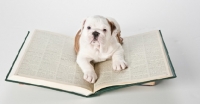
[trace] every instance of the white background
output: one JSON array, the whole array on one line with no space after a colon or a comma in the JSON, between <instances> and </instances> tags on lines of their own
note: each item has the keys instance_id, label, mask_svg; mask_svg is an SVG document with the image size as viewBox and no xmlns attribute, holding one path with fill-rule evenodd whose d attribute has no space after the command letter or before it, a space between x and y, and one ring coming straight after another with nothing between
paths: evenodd
<instances>
[{"instance_id":1,"label":"white background","mask_svg":"<svg viewBox=\"0 0 200 104\"><path fill-rule=\"evenodd\" d=\"M0 104L78 104L82 103L93 104L112 103L119 104L123 103L126 104L130 103L133 104L200 104L200 66L199 68L200 60L200 0L118 0L43 0L0 0ZM74 36L76 32L80 27L81 21L88 16L95 15L96 14L115 18L120 24L122 31L122 36L126 36L157 29L161 29L166 44L173 64L177 75L177 79L165 80L155 86L150 87L144 86L133 86L104 93L99 96L91 98L86 98L71 94L48 89L24 85L24 86L15 83L5 82L4 80L21 45L28 30L40 29Z\"/></svg>"}]
</instances>

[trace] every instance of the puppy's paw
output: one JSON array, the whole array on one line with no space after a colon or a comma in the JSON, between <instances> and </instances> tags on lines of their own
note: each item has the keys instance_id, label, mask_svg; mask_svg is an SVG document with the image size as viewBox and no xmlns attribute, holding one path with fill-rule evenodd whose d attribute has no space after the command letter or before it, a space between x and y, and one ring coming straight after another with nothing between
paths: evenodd
<instances>
[{"instance_id":1,"label":"puppy's paw","mask_svg":"<svg viewBox=\"0 0 200 104\"><path fill-rule=\"evenodd\" d=\"M97 77L96 73L93 71L88 71L84 73L84 79L90 83L95 83L95 82L97 78Z\"/></svg>"},{"instance_id":2,"label":"puppy's paw","mask_svg":"<svg viewBox=\"0 0 200 104\"><path fill-rule=\"evenodd\" d=\"M123 60L113 60L112 66L113 68L113 70L118 71L122 70L127 68L127 63Z\"/></svg>"}]
</instances>

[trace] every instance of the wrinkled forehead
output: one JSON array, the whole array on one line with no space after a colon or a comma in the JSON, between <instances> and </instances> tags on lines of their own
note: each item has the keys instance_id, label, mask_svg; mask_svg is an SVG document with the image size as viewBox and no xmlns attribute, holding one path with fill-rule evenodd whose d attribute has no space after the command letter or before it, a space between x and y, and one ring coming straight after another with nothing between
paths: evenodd
<instances>
[{"instance_id":1,"label":"wrinkled forehead","mask_svg":"<svg viewBox=\"0 0 200 104\"><path fill-rule=\"evenodd\" d=\"M86 21L85 25L87 26L100 27L105 27L109 26L109 24L106 18L98 17L90 17L86 19Z\"/></svg>"}]
</instances>

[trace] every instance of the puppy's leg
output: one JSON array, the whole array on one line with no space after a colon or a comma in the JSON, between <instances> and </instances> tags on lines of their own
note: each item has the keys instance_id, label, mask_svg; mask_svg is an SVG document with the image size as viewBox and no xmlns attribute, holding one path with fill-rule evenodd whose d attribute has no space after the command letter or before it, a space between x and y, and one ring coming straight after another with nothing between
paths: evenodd
<instances>
[{"instance_id":1,"label":"puppy's leg","mask_svg":"<svg viewBox=\"0 0 200 104\"><path fill-rule=\"evenodd\" d=\"M127 64L124 59L124 51L122 47L120 46L118 50L113 54L112 59L112 64L113 70L118 71L122 70L127 68Z\"/></svg>"},{"instance_id":2,"label":"puppy's leg","mask_svg":"<svg viewBox=\"0 0 200 104\"><path fill-rule=\"evenodd\" d=\"M94 70L94 68L91 64L90 61L92 60L89 59L78 55L77 58L77 62L79 66L82 70L84 74L84 77L83 78L87 81L91 83L95 83L95 82L97 78L97 76Z\"/></svg>"}]
</instances>

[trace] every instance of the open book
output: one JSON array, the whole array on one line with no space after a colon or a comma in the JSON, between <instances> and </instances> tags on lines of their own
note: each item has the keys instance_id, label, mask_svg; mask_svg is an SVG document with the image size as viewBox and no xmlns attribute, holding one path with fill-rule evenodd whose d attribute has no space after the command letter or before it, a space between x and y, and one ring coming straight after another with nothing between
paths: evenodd
<instances>
[{"instance_id":1,"label":"open book","mask_svg":"<svg viewBox=\"0 0 200 104\"><path fill-rule=\"evenodd\" d=\"M125 86L150 82L159 80L164 79L175 78L176 76L160 31L159 30L148 32L141 34L124 37L124 41L123 46L125 53L125 59L128 64L128 68L124 70L119 72L113 71L112 66L112 61L110 60L98 63L94 65L94 67L98 77L97 81L93 84L86 82L83 78L83 74L76 62L76 55L74 49L74 37L71 37L57 33L50 32L42 30L36 30L32 32L29 32L24 41L16 57L6 78L6 81L14 82L43 87L63 91L79 94L84 96L88 96L97 94L108 90Z\"/></svg>"}]
</instances>

